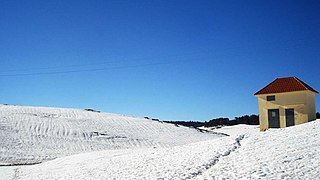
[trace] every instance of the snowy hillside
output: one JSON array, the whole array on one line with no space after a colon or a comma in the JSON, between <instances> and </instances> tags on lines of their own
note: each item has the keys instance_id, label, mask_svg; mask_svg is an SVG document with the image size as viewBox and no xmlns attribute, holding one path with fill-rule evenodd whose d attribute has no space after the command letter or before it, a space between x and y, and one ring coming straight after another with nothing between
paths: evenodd
<instances>
[{"instance_id":1,"label":"snowy hillside","mask_svg":"<svg viewBox=\"0 0 320 180\"><path fill-rule=\"evenodd\" d=\"M263 133L259 133L259 128L255 126L240 125L218 129L214 131L217 131L230 134L230 136L178 146L172 147L152 149L110 150L75 155L58 159L40 164L30 166L18 167L11 176L17 179L224 179L320 179L320 119L312 122L284 129L273 129Z\"/></svg>"},{"instance_id":2,"label":"snowy hillside","mask_svg":"<svg viewBox=\"0 0 320 180\"><path fill-rule=\"evenodd\" d=\"M152 147L168 147L196 142L221 137L220 135L201 133L194 129L183 127L178 127L171 124L163 123L142 118L106 113L93 112L77 109L50 108L42 107L29 107L5 105L0 105L0 165L25 164L33 164L77 153L111 149L118 149Z\"/></svg>"},{"instance_id":3,"label":"snowy hillside","mask_svg":"<svg viewBox=\"0 0 320 180\"><path fill-rule=\"evenodd\" d=\"M272 129L265 132L260 132L258 126L240 125L213 129L217 133L224 133L230 136L225 136L213 134L204 134L192 129L172 125L144 119L103 113L86 112L82 110L66 109L1 106L1 139L6 140L1 143L2 158L9 157L29 158L39 160L37 154L50 154L60 157L53 160L33 165L11 166L0 166L0 179L128 179L239 179L320 179L320 120L282 129ZM34 128L40 122L49 120L51 124L48 131L40 130L48 125L41 125L40 129ZM50 117L39 117L42 113L58 114ZM32 138L36 133L46 135L40 138ZM93 151L94 149L107 148L100 151ZM38 145L31 146L30 140ZM95 131L97 136L88 134ZM69 141L76 147L68 146ZM14 120L15 116L24 118ZM25 144L15 143L19 140ZM26 133L22 128L31 131ZM111 138L116 136L125 138ZM53 146L57 149L49 149ZM113 143L119 145L114 147ZM14 147L19 145L20 149ZM6 120L10 117L11 121ZM73 125L78 122L77 126ZM65 156L69 154L75 155ZM58 149L63 149L67 152Z\"/></svg>"}]
</instances>

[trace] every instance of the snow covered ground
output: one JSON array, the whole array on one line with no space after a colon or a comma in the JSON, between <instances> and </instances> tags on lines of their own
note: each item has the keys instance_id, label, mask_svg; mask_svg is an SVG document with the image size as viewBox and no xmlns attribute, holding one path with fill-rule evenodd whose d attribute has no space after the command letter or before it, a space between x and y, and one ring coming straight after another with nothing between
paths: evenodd
<instances>
[{"instance_id":1,"label":"snow covered ground","mask_svg":"<svg viewBox=\"0 0 320 180\"><path fill-rule=\"evenodd\" d=\"M302 125L281 129L272 129L262 133L257 126L240 125L215 129L215 132L228 134L230 136L219 136L208 134L202 134L189 128L184 128L152 121L160 126L154 129L162 128L168 131L174 130L175 134L171 134L172 140L167 136L156 131L157 135L147 135L149 142L160 142L158 146L152 143L137 147L133 144L128 148L118 148L96 151L89 148L89 152L76 154L72 151L74 155L66 156L68 152L53 160L34 165L14 166L0 166L0 177L7 179L224 179L320 179L320 119ZM78 110L66 110L60 109L60 111L75 111L79 118L83 116ZM145 125L143 129L148 132L149 125ZM144 119L132 120L146 123ZM184 138L177 138L179 133L183 134ZM188 137L183 132L193 134ZM41 112L47 112L48 109L42 109ZM133 132L130 136L139 136ZM1 114L1 118L8 117ZM123 115L124 119L130 118ZM170 126L168 129L162 126ZM41 111L37 108L37 113ZM80 138L78 143L82 143ZM128 133L124 136L129 137ZM87 151L83 148L82 152Z\"/></svg>"},{"instance_id":2,"label":"snow covered ground","mask_svg":"<svg viewBox=\"0 0 320 180\"><path fill-rule=\"evenodd\" d=\"M249 127L244 125L223 128L216 131L234 135L241 134L245 134L245 138L241 142L241 148L228 156L221 158L217 164L195 179L218 179L222 178L231 179L320 179L320 120L318 120L301 125L280 129L272 129L262 133L257 130L251 131Z\"/></svg>"},{"instance_id":3,"label":"snow covered ground","mask_svg":"<svg viewBox=\"0 0 320 180\"><path fill-rule=\"evenodd\" d=\"M34 164L64 156L86 152L113 149L126 149L139 148L162 147L168 147L196 142L221 137L221 135L202 133L194 129L181 126L178 127L172 124L164 123L143 118L106 113L91 112L79 109L48 108L46 107L31 107L4 105L0 105L0 165L13 165Z\"/></svg>"}]
</instances>

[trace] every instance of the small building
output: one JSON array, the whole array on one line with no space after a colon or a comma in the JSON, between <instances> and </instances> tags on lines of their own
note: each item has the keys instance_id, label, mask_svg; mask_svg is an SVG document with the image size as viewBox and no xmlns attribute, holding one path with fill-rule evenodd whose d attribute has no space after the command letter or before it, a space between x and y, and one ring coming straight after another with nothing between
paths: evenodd
<instances>
[{"instance_id":1,"label":"small building","mask_svg":"<svg viewBox=\"0 0 320 180\"><path fill-rule=\"evenodd\" d=\"M276 79L256 93L254 95L258 97L259 115L260 131L264 131L269 128L282 128L304 123L316 119L316 108L315 103L316 95L318 92L302 81L296 77L287 77L285 78L278 78Z\"/></svg>"}]
</instances>

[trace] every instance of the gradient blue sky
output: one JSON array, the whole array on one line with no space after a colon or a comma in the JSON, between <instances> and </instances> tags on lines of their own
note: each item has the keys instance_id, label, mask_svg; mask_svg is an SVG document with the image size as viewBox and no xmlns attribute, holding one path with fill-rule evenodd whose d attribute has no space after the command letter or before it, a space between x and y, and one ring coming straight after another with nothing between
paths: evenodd
<instances>
[{"instance_id":1,"label":"gradient blue sky","mask_svg":"<svg viewBox=\"0 0 320 180\"><path fill-rule=\"evenodd\" d=\"M92 108L103 111L140 116L149 116L166 120L199 120L203 121L222 116L231 118L247 114L258 113L257 100L253 94L277 77L296 76L310 85L320 92L320 58L320 2L308 0L293 1L275 0L255 1L239 1L235 0L205 1L198 0L190 1L159 0L159 1L123 0L111 1L101 0L79 1L55 0L51 1L13 0L0 0L0 103L23 105L81 108ZM320 101L318 97L317 102L319 112Z\"/></svg>"}]
</instances>

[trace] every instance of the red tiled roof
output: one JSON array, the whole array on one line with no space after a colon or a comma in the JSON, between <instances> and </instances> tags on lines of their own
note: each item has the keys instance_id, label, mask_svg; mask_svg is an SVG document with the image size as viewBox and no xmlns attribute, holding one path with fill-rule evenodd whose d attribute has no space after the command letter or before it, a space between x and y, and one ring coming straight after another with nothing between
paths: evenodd
<instances>
[{"instance_id":1,"label":"red tiled roof","mask_svg":"<svg viewBox=\"0 0 320 180\"><path fill-rule=\"evenodd\" d=\"M279 93L297 91L308 90L318 93L318 92L302 81L296 77L288 77L284 78L278 78L256 93L254 95L266 94Z\"/></svg>"}]
</instances>

